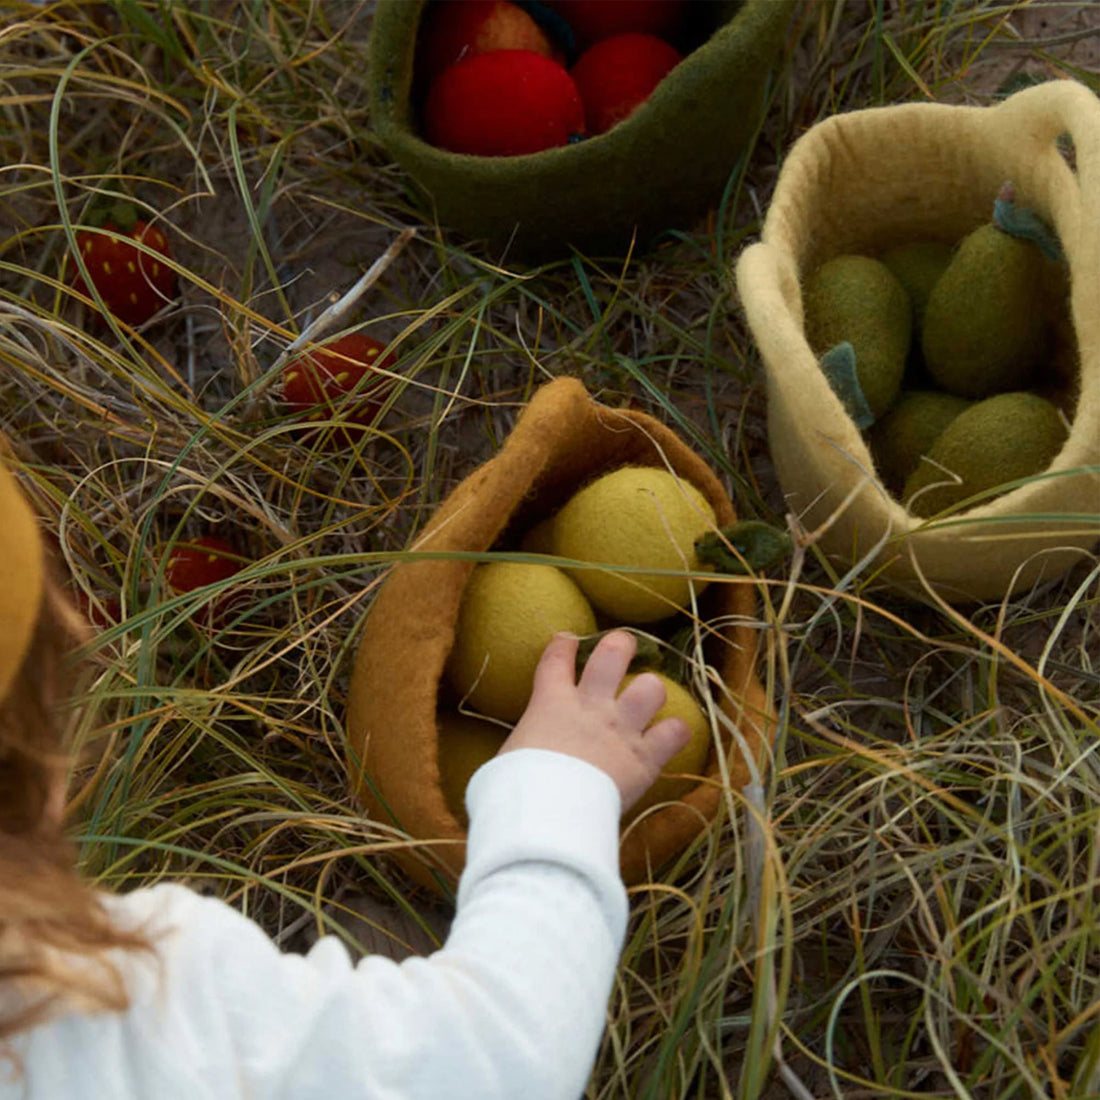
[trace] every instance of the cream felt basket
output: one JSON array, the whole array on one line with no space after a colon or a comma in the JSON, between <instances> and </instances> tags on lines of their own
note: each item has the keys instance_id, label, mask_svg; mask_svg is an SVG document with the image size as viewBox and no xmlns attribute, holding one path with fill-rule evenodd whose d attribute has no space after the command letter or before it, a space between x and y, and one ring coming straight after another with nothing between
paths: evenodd
<instances>
[{"instance_id":1,"label":"cream felt basket","mask_svg":"<svg viewBox=\"0 0 1100 1100\"><path fill-rule=\"evenodd\" d=\"M454 885L465 861L465 829L447 807L439 779L437 714L462 594L477 559L455 557L402 563L395 567L368 612L351 677L347 719L349 770L353 788L371 816L423 842L416 851L400 848L393 855L416 881L438 891ZM664 466L695 485L710 502L722 527L736 520L729 498L712 470L671 430L645 413L608 408L592 400L579 380L561 377L537 391L498 454L468 476L443 502L411 549L426 552L479 554L499 545L515 546L524 530L552 513L593 477L626 464ZM700 613L710 628L706 657L729 691L714 693L716 702L741 733L740 743L721 727L731 787L738 791L750 781L751 770L740 750L743 744L762 766L772 710L756 674L755 593L751 579L741 577L712 582L700 598ZM719 811L724 778L714 749L704 777L682 800L639 818L624 829L620 851L622 876L629 883L641 882L687 846Z\"/></svg>"},{"instance_id":2,"label":"cream felt basket","mask_svg":"<svg viewBox=\"0 0 1100 1100\"><path fill-rule=\"evenodd\" d=\"M1100 100L1072 81L1057 81L1022 91L991 108L917 104L864 110L836 116L815 126L795 144L781 171L758 243L744 250L736 266L737 289L767 371L769 446L788 505L808 530L823 528L819 542L828 554L852 565L872 553L883 578L911 594L924 587L922 577L945 599L961 602L996 598L1065 572L1096 544L1100 530ZM926 238L955 242L990 217L998 191L1008 179L1015 184L1018 203L1033 210L1057 231L1067 259L1071 283L1070 311L1079 354L1079 396L1068 440L1044 474L994 499L951 515L925 521L911 515L884 489L863 438L828 383L804 335L801 282L831 256L848 253L878 254L895 245ZM1077 170L1073 170L1055 143L1064 132L1072 138Z\"/></svg>"}]
</instances>

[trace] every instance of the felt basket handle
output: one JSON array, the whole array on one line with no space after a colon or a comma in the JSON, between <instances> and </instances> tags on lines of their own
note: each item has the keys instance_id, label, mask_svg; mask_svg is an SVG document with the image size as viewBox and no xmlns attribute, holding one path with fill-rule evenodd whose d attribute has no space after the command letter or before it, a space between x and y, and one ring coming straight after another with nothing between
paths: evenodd
<instances>
[{"instance_id":1,"label":"felt basket handle","mask_svg":"<svg viewBox=\"0 0 1100 1100\"><path fill-rule=\"evenodd\" d=\"M1057 160L1061 168L1072 178L1073 174L1056 147L1057 137L1068 132L1074 144L1078 200L1078 231L1092 237L1100 233L1100 100L1082 84L1066 79L1053 81L1019 92L1008 99L996 109L998 123L1013 140L1030 144L1037 159Z\"/></svg>"}]
</instances>

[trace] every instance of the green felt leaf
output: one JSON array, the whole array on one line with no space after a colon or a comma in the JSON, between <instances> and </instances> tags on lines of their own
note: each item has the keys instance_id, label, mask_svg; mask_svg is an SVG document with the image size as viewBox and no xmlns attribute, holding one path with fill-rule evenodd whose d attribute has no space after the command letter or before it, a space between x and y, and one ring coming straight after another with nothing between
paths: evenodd
<instances>
[{"instance_id":1,"label":"green felt leaf","mask_svg":"<svg viewBox=\"0 0 1100 1100\"><path fill-rule=\"evenodd\" d=\"M787 557L791 550L791 541L788 533L761 521L747 520L738 522L700 536L694 543L695 554L701 562L712 565L721 572L734 575L743 575L749 572L761 572L776 565Z\"/></svg>"},{"instance_id":2,"label":"green felt leaf","mask_svg":"<svg viewBox=\"0 0 1100 1100\"><path fill-rule=\"evenodd\" d=\"M858 377L855 350L850 342L844 341L827 350L821 357L820 364L833 391L842 401L849 415L860 431L864 431L874 423L875 418L860 385Z\"/></svg>"},{"instance_id":3,"label":"green felt leaf","mask_svg":"<svg viewBox=\"0 0 1100 1100\"><path fill-rule=\"evenodd\" d=\"M1034 243L1048 259L1059 261L1064 260L1064 254L1056 234L1039 216L1029 209L1016 205L1010 189L1006 187L995 201L994 208L993 221L997 228L1010 235Z\"/></svg>"}]
</instances>

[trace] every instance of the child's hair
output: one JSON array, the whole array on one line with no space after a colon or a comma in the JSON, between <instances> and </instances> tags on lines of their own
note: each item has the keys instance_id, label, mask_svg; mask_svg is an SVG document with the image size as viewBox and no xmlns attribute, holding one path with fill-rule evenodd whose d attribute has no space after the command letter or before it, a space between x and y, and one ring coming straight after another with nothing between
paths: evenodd
<instances>
[{"instance_id":1,"label":"child's hair","mask_svg":"<svg viewBox=\"0 0 1100 1100\"><path fill-rule=\"evenodd\" d=\"M114 929L94 890L81 881L75 870L75 852L63 833L60 798L67 771L66 723L63 711L72 684L69 657L74 646L84 639L87 627L56 581L47 576L33 636L18 673L0 704L0 989L3 993L0 1015L0 1054L7 1054L10 1037L66 1010L122 1010L128 999L119 972L107 954L113 949L148 949L148 941L138 934Z\"/></svg>"}]
</instances>

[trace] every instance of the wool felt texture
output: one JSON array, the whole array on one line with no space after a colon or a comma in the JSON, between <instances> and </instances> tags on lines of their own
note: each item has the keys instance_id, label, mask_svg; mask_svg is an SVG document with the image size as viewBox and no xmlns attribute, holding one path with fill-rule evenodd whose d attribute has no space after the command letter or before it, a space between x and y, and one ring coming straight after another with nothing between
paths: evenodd
<instances>
[{"instance_id":1,"label":"wool felt texture","mask_svg":"<svg viewBox=\"0 0 1100 1100\"><path fill-rule=\"evenodd\" d=\"M932 516L975 493L1026 477L1045 468L1060 449L1065 438L1064 425L1056 407L1037 395L1025 391L1000 394L974 403L952 420L927 451L929 462L920 462L906 480L902 496L910 511L918 515ZM941 469L954 470L962 480L961 484L945 484Z\"/></svg>"},{"instance_id":2,"label":"wool felt texture","mask_svg":"<svg viewBox=\"0 0 1100 1100\"><path fill-rule=\"evenodd\" d=\"M909 296L912 313L912 333L919 343L925 311L932 289L951 261L954 250L949 244L937 241L912 242L889 250L881 256L882 261L903 286Z\"/></svg>"},{"instance_id":3,"label":"wool felt texture","mask_svg":"<svg viewBox=\"0 0 1100 1100\"><path fill-rule=\"evenodd\" d=\"M972 404L964 398L934 390L917 390L903 393L885 417L875 423L868 437L880 475L891 491L900 493L907 479L952 420Z\"/></svg>"},{"instance_id":4,"label":"wool felt texture","mask_svg":"<svg viewBox=\"0 0 1100 1100\"><path fill-rule=\"evenodd\" d=\"M465 830L448 808L441 788L437 750L437 712L445 663L452 648L463 589L476 563L471 560L424 560L397 564L375 599L366 620L351 678L347 717L348 766L352 787L371 816L424 842L418 855L396 846L392 853L414 880L443 893L456 880L464 864ZM589 480L624 464L668 467L703 492L721 526L736 520L732 505L716 475L673 431L642 412L609 408L591 400L580 380L562 377L536 391L499 453L455 487L410 549L422 552L484 552L495 546L514 546L539 518L551 514ZM761 762L772 720L771 704L756 675L755 602L751 578L713 580L699 603L707 622L722 622L708 643L707 658L729 690L719 704L739 730L749 752ZM620 851L621 872L628 883L643 881L689 844L717 813L722 795L721 763L713 752L705 773L709 780L691 789L681 805L669 806L624 827ZM731 784L738 790L748 782L752 771L735 743L727 744Z\"/></svg>"},{"instance_id":5,"label":"wool felt texture","mask_svg":"<svg viewBox=\"0 0 1100 1100\"><path fill-rule=\"evenodd\" d=\"M523 714L532 690L534 674L543 650L554 634L564 630L582 637L596 632L595 613L579 586L562 570L549 565L517 562L494 562L475 570L466 586L459 618L459 641L453 649L446 672L449 680L470 708L502 721L516 722Z\"/></svg>"},{"instance_id":6,"label":"wool felt texture","mask_svg":"<svg viewBox=\"0 0 1100 1100\"><path fill-rule=\"evenodd\" d=\"M922 335L923 356L929 374L941 389L972 399L1025 388L1044 350L1047 326L1043 314L1043 262L1039 249L998 229L990 222L970 234L960 245L946 271L934 286L927 305Z\"/></svg>"},{"instance_id":7,"label":"wool felt texture","mask_svg":"<svg viewBox=\"0 0 1100 1100\"><path fill-rule=\"evenodd\" d=\"M476 54L445 70L433 84L423 112L424 137L432 144L455 153L482 156L509 156L529 154L567 144L573 136L584 132L584 107L574 84L563 68L551 59L523 50L497 50Z\"/></svg>"},{"instance_id":8,"label":"wool felt texture","mask_svg":"<svg viewBox=\"0 0 1100 1100\"><path fill-rule=\"evenodd\" d=\"M453 154L427 143L420 135L414 73L417 36L424 0L380 0L375 10L370 46L371 122L375 136L427 195L431 217L468 237L488 239L495 251L507 248L508 259L545 260L568 255L570 245L589 252L623 253L630 248L635 228L641 248L659 231L685 227L719 201L731 171L751 141L762 114L766 80L780 53L796 0L747 0L729 15L729 4L698 4L720 22L712 35L680 63L631 117L605 133L573 144L515 157L483 157Z\"/></svg>"},{"instance_id":9,"label":"wool felt texture","mask_svg":"<svg viewBox=\"0 0 1100 1100\"><path fill-rule=\"evenodd\" d=\"M11 456L6 441L0 436L0 701L6 696L22 664L32 637L42 596L44 572L44 548L36 518L13 473L4 463Z\"/></svg>"},{"instance_id":10,"label":"wool felt texture","mask_svg":"<svg viewBox=\"0 0 1100 1100\"><path fill-rule=\"evenodd\" d=\"M564 558L667 570L700 569L694 549L695 539L714 529L714 516L705 498L675 477L650 469L624 468L594 481L579 492L559 511L553 523L553 552ZM598 611L625 625L660 621L689 605L692 591L703 592L707 581L655 574L624 576L591 569L570 570L571 575Z\"/></svg>"},{"instance_id":11,"label":"wool felt texture","mask_svg":"<svg viewBox=\"0 0 1100 1100\"><path fill-rule=\"evenodd\" d=\"M737 290L767 371L769 446L788 503L808 530L819 530L820 546L839 561L852 564L870 555L881 576L905 593L917 594L927 582L953 603L997 598L1066 572L1095 546L1100 527L1100 308L1100 101L1078 82L1056 81L1019 92L992 108L915 104L850 112L820 122L797 142L783 165L758 243L744 250L736 265ZM1014 181L1019 203L1051 225L1064 246L1070 278L1070 314L1078 351L1079 394L1068 438L1041 478L958 514L927 521L911 515L883 487L866 444L824 376L804 334L802 282L828 258L845 253L875 254L918 239L957 242L988 219L1005 181ZM1056 145L1062 133L1072 136L1077 170L1072 169Z\"/></svg>"},{"instance_id":12,"label":"wool felt texture","mask_svg":"<svg viewBox=\"0 0 1100 1100\"><path fill-rule=\"evenodd\" d=\"M686 777L702 775L710 754L712 741L710 722L690 692L677 681L660 672L653 672L665 685L666 701L655 717L654 722L669 717L680 717L688 726L691 735L688 743L672 757L663 770L666 774L659 778L628 812L630 819L661 802L674 801L689 791L694 782ZM623 678L623 691L640 673L633 673Z\"/></svg>"},{"instance_id":13,"label":"wool felt texture","mask_svg":"<svg viewBox=\"0 0 1100 1100\"><path fill-rule=\"evenodd\" d=\"M682 55L671 45L657 36L631 33L603 40L595 44L581 56L571 72L584 104L586 132L591 135L601 134L629 116L638 105L646 100L656 87L682 59Z\"/></svg>"},{"instance_id":14,"label":"wool felt texture","mask_svg":"<svg viewBox=\"0 0 1100 1100\"><path fill-rule=\"evenodd\" d=\"M812 276L805 290L807 338L821 357L842 342L852 344L859 392L873 416L881 416L895 400L900 386L910 345L912 318L910 301L904 287L880 261L864 256L842 256L829 261Z\"/></svg>"}]
</instances>

